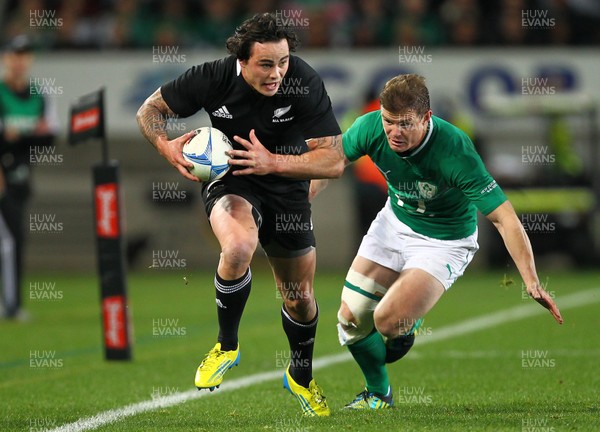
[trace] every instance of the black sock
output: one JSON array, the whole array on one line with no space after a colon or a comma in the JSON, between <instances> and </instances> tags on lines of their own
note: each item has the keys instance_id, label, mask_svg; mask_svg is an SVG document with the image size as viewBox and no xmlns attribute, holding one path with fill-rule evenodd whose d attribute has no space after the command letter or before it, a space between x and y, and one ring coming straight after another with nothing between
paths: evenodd
<instances>
[{"instance_id":1,"label":"black sock","mask_svg":"<svg viewBox=\"0 0 600 432\"><path fill-rule=\"evenodd\" d=\"M216 272L215 279L217 311L219 326L219 331L218 340L221 344L221 349L225 351L236 350L238 343L238 330L241 317L247 300L251 290L252 275L249 267L246 272L241 278L234 280L224 280Z\"/></svg>"},{"instance_id":2,"label":"black sock","mask_svg":"<svg viewBox=\"0 0 600 432\"><path fill-rule=\"evenodd\" d=\"M415 337L413 333L408 335L404 335L394 339L388 341L386 345L386 356L385 363L392 363L400 359L405 356L414 344Z\"/></svg>"},{"instance_id":3,"label":"black sock","mask_svg":"<svg viewBox=\"0 0 600 432\"><path fill-rule=\"evenodd\" d=\"M285 309L284 304L281 311L283 328L287 336L291 350L290 357L290 374L296 383L304 387L308 388L312 377L312 363L314 343L318 319L318 308L315 316L310 322L304 323L300 323L294 320Z\"/></svg>"}]
</instances>

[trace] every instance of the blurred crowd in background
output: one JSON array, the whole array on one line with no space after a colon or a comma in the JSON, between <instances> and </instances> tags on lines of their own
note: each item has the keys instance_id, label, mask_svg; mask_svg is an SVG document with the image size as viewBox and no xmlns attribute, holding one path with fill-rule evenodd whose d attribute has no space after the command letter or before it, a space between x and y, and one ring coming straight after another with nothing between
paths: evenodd
<instances>
[{"instance_id":1,"label":"blurred crowd in background","mask_svg":"<svg viewBox=\"0 0 600 432\"><path fill-rule=\"evenodd\" d=\"M283 1L273 0L7 0L0 12L0 25L3 42L18 34L29 33L40 49L100 49L143 48L161 45L175 45L187 48L222 48L226 39L244 19L258 12L271 11L279 14L284 22L298 30L305 48L379 47L406 45L447 46L600 45L600 0L312 0Z\"/></svg>"}]
</instances>

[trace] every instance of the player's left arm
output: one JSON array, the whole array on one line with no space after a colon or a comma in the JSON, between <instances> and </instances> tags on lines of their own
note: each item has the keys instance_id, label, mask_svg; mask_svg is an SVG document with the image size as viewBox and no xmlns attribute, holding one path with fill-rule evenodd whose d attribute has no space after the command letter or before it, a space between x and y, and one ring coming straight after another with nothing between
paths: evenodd
<instances>
[{"instance_id":1,"label":"player's left arm","mask_svg":"<svg viewBox=\"0 0 600 432\"><path fill-rule=\"evenodd\" d=\"M506 247L516 265L519 272L526 286L528 294L541 305L548 309L559 324L563 324L563 319L557 306L553 300L540 284L536 271L534 257L530 241L523 227L510 202L507 200L486 216L495 226L498 230L504 241Z\"/></svg>"},{"instance_id":2,"label":"player's left arm","mask_svg":"<svg viewBox=\"0 0 600 432\"><path fill-rule=\"evenodd\" d=\"M256 136L254 129L251 129L248 140L238 136L234 136L234 140L243 146L246 150L230 150L229 155L233 158L228 163L244 168L233 172L234 175L246 175L250 174L259 175L273 174L285 177L300 179L328 179L341 177L344 169L344 154L342 146L342 135L329 136L314 138L307 140L308 152L297 155L282 155L272 153L265 148Z\"/></svg>"}]
</instances>

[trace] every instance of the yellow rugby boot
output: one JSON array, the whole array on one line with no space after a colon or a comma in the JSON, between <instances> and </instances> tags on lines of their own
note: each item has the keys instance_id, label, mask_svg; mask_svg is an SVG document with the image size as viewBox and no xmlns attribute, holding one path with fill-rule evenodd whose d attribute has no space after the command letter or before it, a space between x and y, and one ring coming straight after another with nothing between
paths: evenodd
<instances>
[{"instance_id":1,"label":"yellow rugby boot","mask_svg":"<svg viewBox=\"0 0 600 432\"><path fill-rule=\"evenodd\" d=\"M207 354L197 369L195 377L195 384L198 389L208 389L212 392L216 388L222 383L224 374L231 368L238 365L240 360L240 356L239 343L236 350L226 351L221 351L221 343L217 343Z\"/></svg>"},{"instance_id":2,"label":"yellow rugby boot","mask_svg":"<svg viewBox=\"0 0 600 432\"><path fill-rule=\"evenodd\" d=\"M303 415L308 416L330 416L330 410L320 387L316 383L314 378L310 383L308 388L303 387L294 381L289 372L289 365L283 377L283 385L290 393L296 397L302 407Z\"/></svg>"}]
</instances>

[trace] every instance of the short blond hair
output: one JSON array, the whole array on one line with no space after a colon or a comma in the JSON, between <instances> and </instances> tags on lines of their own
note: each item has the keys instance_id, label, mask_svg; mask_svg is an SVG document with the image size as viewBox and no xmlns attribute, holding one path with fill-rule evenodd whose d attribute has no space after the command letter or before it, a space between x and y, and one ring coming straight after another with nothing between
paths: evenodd
<instances>
[{"instance_id":1,"label":"short blond hair","mask_svg":"<svg viewBox=\"0 0 600 432\"><path fill-rule=\"evenodd\" d=\"M417 74L403 74L395 77L386 82L380 96L380 103L386 110L392 113L399 114L413 109L417 115L425 115L430 109L430 101L428 88L426 86L424 77Z\"/></svg>"}]
</instances>

